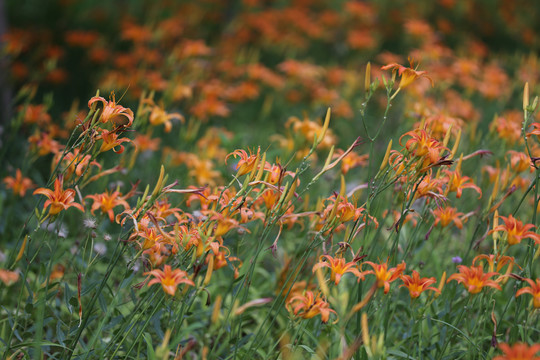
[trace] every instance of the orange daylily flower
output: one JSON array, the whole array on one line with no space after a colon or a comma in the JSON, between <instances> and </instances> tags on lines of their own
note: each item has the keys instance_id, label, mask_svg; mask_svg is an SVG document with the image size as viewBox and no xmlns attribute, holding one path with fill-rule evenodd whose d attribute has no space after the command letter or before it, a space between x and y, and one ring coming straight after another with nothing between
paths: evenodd
<instances>
[{"instance_id":1,"label":"orange daylily flower","mask_svg":"<svg viewBox=\"0 0 540 360\"><path fill-rule=\"evenodd\" d=\"M329 129L327 128L323 139L322 137L324 130L325 132L324 124L319 121L312 121L306 115L302 121L297 117L291 115L285 124L285 127L291 130L294 135L302 136L306 142L312 142L316 136L318 140L322 142L320 144L321 148L329 148L337 142L337 138L335 134Z\"/></svg>"},{"instance_id":2,"label":"orange daylily flower","mask_svg":"<svg viewBox=\"0 0 540 360\"><path fill-rule=\"evenodd\" d=\"M252 171L255 165L256 161L259 156L260 152L260 148L258 148L257 153L248 155L246 151L241 149L238 149L231 153L226 156L225 163L230 156L235 156L235 157L239 156L240 158L236 166L237 170L237 176L241 176Z\"/></svg>"},{"instance_id":3,"label":"orange daylily flower","mask_svg":"<svg viewBox=\"0 0 540 360\"><path fill-rule=\"evenodd\" d=\"M159 138L153 138L149 135L144 134L140 134L135 136L134 140L132 142L135 146L137 150L137 151L141 152L148 151L154 151L158 150L161 139Z\"/></svg>"},{"instance_id":4,"label":"orange daylily flower","mask_svg":"<svg viewBox=\"0 0 540 360\"><path fill-rule=\"evenodd\" d=\"M18 281L19 277L19 273L16 271L11 271L3 269L0 269L0 281L4 283L7 287L13 284Z\"/></svg>"},{"instance_id":5,"label":"orange daylily flower","mask_svg":"<svg viewBox=\"0 0 540 360\"><path fill-rule=\"evenodd\" d=\"M385 66L381 67L382 70L392 70L392 72L398 71L399 76L401 76L401 80L398 88L404 88L414 82L417 78L422 77L429 79L433 87L433 80L428 76L426 71L418 71L413 68L414 64L412 60L409 58L410 67L406 67L396 63L392 63Z\"/></svg>"},{"instance_id":6,"label":"orange daylily flower","mask_svg":"<svg viewBox=\"0 0 540 360\"><path fill-rule=\"evenodd\" d=\"M330 199L330 203L326 206L321 217L325 220L330 222L336 218L340 224L347 222L351 220L357 220L361 216L364 209L363 207L358 208L353 204L349 202L345 196L339 196L339 199L333 196L333 199ZM329 217L333 214L332 218ZM338 207L335 209L333 208ZM374 218L371 219L375 220Z\"/></svg>"},{"instance_id":7,"label":"orange daylily flower","mask_svg":"<svg viewBox=\"0 0 540 360\"><path fill-rule=\"evenodd\" d=\"M215 170L215 166L213 162L209 159L201 159L191 153L188 162L187 160L187 165L189 169L188 175L195 178L197 184L204 186L208 185L212 186L216 184L216 183L220 177L220 171Z\"/></svg>"},{"instance_id":8,"label":"orange daylily flower","mask_svg":"<svg viewBox=\"0 0 540 360\"><path fill-rule=\"evenodd\" d=\"M452 221L458 229L462 229L463 225L464 213L458 212L456 208L452 207L439 207L436 209L431 211L434 217L435 217L435 221L433 227L439 224L443 227L448 226Z\"/></svg>"},{"instance_id":9,"label":"orange daylily flower","mask_svg":"<svg viewBox=\"0 0 540 360\"><path fill-rule=\"evenodd\" d=\"M508 256L502 256L499 254L493 255L495 254L485 255L487 254L482 254L475 257L472 262L472 265L476 265L477 261L485 260L488 264L488 269L490 272L493 271L500 272L504 266L508 265L505 273L508 274L511 272L515 263L515 258ZM520 269L522 268L516 264ZM480 262L481 266L483 264Z\"/></svg>"},{"instance_id":10,"label":"orange daylily flower","mask_svg":"<svg viewBox=\"0 0 540 360\"><path fill-rule=\"evenodd\" d=\"M499 274L496 272L492 272L484 273L482 266L474 266L468 267L463 265L459 265L458 268L459 272L452 275L448 278L447 283L453 280L463 284L469 293L473 294L477 294L481 291L483 287L488 286L494 288L498 290L502 290L500 286L497 282L493 280L488 279L494 276Z\"/></svg>"},{"instance_id":11,"label":"orange daylily flower","mask_svg":"<svg viewBox=\"0 0 540 360\"><path fill-rule=\"evenodd\" d=\"M187 273L185 271L178 269L172 270L169 265L165 265L163 271L158 269L153 270L149 272L146 272L142 275L151 275L155 277L147 284L150 286L157 283L161 283L162 287L164 291L172 296L174 296L178 285L183 283L189 285L193 286L195 285L193 281L187 277Z\"/></svg>"},{"instance_id":12,"label":"orange daylily flower","mask_svg":"<svg viewBox=\"0 0 540 360\"><path fill-rule=\"evenodd\" d=\"M127 142L131 142L130 138L118 138L119 136L117 132L115 131L102 130L100 135L96 138L103 140L103 142L100 148L100 152L104 152L108 151L112 149L115 153L120 154L124 151L124 146L120 143ZM118 150L114 148L119 147Z\"/></svg>"},{"instance_id":13,"label":"orange daylily flower","mask_svg":"<svg viewBox=\"0 0 540 360\"><path fill-rule=\"evenodd\" d=\"M368 261L364 263L370 265L373 269L362 273L363 275L370 274L374 274L376 277L376 281L377 287L384 287L384 293L387 294L390 288L390 283L394 281L399 278L406 267L405 262L400 263L395 267L388 269L388 265L387 262L380 264L378 264Z\"/></svg>"},{"instance_id":14,"label":"orange daylily flower","mask_svg":"<svg viewBox=\"0 0 540 360\"><path fill-rule=\"evenodd\" d=\"M437 163L441 158L440 153L441 155L442 150L450 150L445 147L437 140L433 138L423 129L415 129L402 135L399 140L399 144L403 147L402 140L405 137L410 137L404 145L407 150L417 157L423 158L422 168L423 168L431 164Z\"/></svg>"},{"instance_id":15,"label":"orange daylily flower","mask_svg":"<svg viewBox=\"0 0 540 360\"><path fill-rule=\"evenodd\" d=\"M217 96L211 95L212 96L207 96L190 108L190 112L196 117L202 120L206 120L210 116L216 116L227 117L231 111L223 101L219 100Z\"/></svg>"},{"instance_id":16,"label":"orange daylily flower","mask_svg":"<svg viewBox=\"0 0 540 360\"><path fill-rule=\"evenodd\" d=\"M88 103L88 107L91 108L94 103L99 102L103 103L103 108L102 112L100 116L100 120L102 123L106 123L110 122L118 126L130 127L132 124L134 119L134 115L132 110L116 104L115 98L115 94L113 93L111 94L111 98L108 102L102 97L96 96L91 98Z\"/></svg>"},{"instance_id":17,"label":"orange daylily flower","mask_svg":"<svg viewBox=\"0 0 540 360\"><path fill-rule=\"evenodd\" d=\"M47 113L47 109L45 105L41 104L42 105L34 105L30 104L20 108L24 110L24 114L23 119L24 123L30 124L34 124L45 125L51 122L51 116Z\"/></svg>"},{"instance_id":18,"label":"orange daylily flower","mask_svg":"<svg viewBox=\"0 0 540 360\"><path fill-rule=\"evenodd\" d=\"M534 169L531 165L531 160L527 154L523 152L513 151L515 150L510 150L507 152L510 156L510 160L511 168L515 173L520 173L526 170L532 171Z\"/></svg>"},{"instance_id":19,"label":"orange daylily flower","mask_svg":"<svg viewBox=\"0 0 540 360\"><path fill-rule=\"evenodd\" d=\"M466 176L461 176L461 170L457 169L453 171L443 170L446 174L445 180L448 182L448 186L447 191L450 192L456 192L456 197L461 198L462 193L463 189L470 188L475 190L479 194L478 198L481 198L482 192L480 188L471 182L471 178Z\"/></svg>"},{"instance_id":20,"label":"orange daylily flower","mask_svg":"<svg viewBox=\"0 0 540 360\"><path fill-rule=\"evenodd\" d=\"M506 112L501 116L494 118L490 126L490 129L495 132L498 137L506 141L511 144L515 143L522 140L521 127L522 119L522 115L521 111L509 111L511 112Z\"/></svg>"},{"instance_id":21,"label":"orange daylily flower","mask_svg":"<svg viewBox=\"0 0 540 360\"><path fill-rule=\"evenodd\" d=\"M436 282L436 280L434 277L428 278L420 278L418 271L412 270L412 276L406 275L401 275L401 278L404 283L399 287L407 287L410 293L411 298L415 298L419 297L422 292L427 290L431 290L437 293L441 293L439 289L428 286Z\"/></svg>"},{"instance_id":22,"label":"orange daylily flower","mask_svg":"<svg viewBox=\"0 0 540 360\"><path fill-rule=\"evenodd\" d=\"M535 135L540 136L540 123L535 122L531 124L531 125L533 129L525 135L528 137L532 135Z\"/></svg>"},{"instance_id":23,"label":"orange daylily flower","mask_svg":"<svg viewBox=\"0 0 540 360\"><path fill-rule=\"evenodd\" d=\"M172 120L175 119L179 120L183 123L185 118L181 114L177 113L173 113L169 114L161 107L156 104L153 99L149 98L143 101L148 104L149 104L150 108L147 108L143 111L150 111L149 119L150 125L156 126L164 124L165 126L165 132L170 132L172 128Z\"/></svg>"},{"instance_id":24,"label":"orange daylily flower","mask_svg":"<svg viewBox=\"0 0 540 360\"><path fill-rule=\"evenodd\" d=\"M213 235L217 237L225 235L229 231L234 228L244 228L240 226L238 221L232 218L225 216L221 213L215 212L210 219L215 221L215 229Z\"/></svg>"},{"instance_id":25,"label":"orange daylily flower","mask_svg":"<svg viewBox=\"0 0 540 360\"><path fill-rule=\"evenodd\" d=\"M263 192L261 196L265 205L268 210L272 209L275 204L279 199L280 195L280 191L268 188L263 191Z\"/></svg>"},{"instance_id":26,"label":"orange daylily flower","mask_svg":"<svg viewBox=\"0 0 540 360\"><path fill-rule=\"evenodd\" d=\"M96 209L101 209L102 213L107 213L111 222L114 222L114 214L113 209L118 206L123 206L125 210L130 208L129 204L125 200L121 195L120 191L115 191L111 193L107 192L101 194L89 195L85 197L89 198L93 200L93 204L91 208L91 212L93 215Z\"/></svg>"},{"instance_id":27,"label":"orange daylily flower","mask_svg":"<svg viewBox=\"0 0 540 360\"><path fill-rule=\"evenodd\" d=\"M442 190L443 181L437 178L433 178L429 175L424 177L417 187L415 193L413 188L408 192L407 199L413 194L416 199L423 197L433 198L441 200L446 200L446 198L443 194L443 188Z\"/></svg>"},{"instance_id":28,"label":"orange daylily flower","mask_svg":"<svg viewBox=\"0 0 540 360\"><path fill-rule=\"evenodd\" d=\"M516 292L516 297L526 293L531 294L533 297L533 305L535 309L536 309L540 308L540 279L536 279L536 281L530 280L532 279L525 278L524 281L525 281L531 286L521 288L521 289Z\"/></svg>"},{"instance_id":29,"label":"orange daylily flower","mask_svg":"<svg viewBox=\"0 0 540 360\"><path fill-rule=\"evenodd\" d=\"M50 206L49 215L56 215L61 211L66 209L70 207L74 207L84 212L84 207L80 204L74 202L75 190L71 189L63 190L63 177L59 176L55 181L54 186L54 191L47 188L39 188L34 191L33 195L40 194L45 196L49 199L44 203L44 209Z\"/></svg>"},{"instance_id":30,"label":"orange daylily flower","mask_svg":"<svg viewBox=\"0 0 540 360\"><path fill-rule=\"evenodd\" d=\"M301 317L305 319L309 319L314 317L320 314L322 322L326 323L329 319L330 313L337 313L329 307L329 304L318 295L316 296L310 291L306 291L304 295L297 295L292 297L289 301L289 305L296 303L294 307L291 309L295 316Z\"/></svg>"},{"instance_id":31,"label":"orange daylily flower","mask_svg":"<svg viewBox=\"0 0 540 360\"><path fill-rule=\"evenodd\" d=\"M247 68L247 72L248 76L252 79L257 80L271 87L278 89L283 87L286 81L279 75L271 70L260 64L250 64Z\"/></svg>"},{"instance_id":32,"label":"orange daylily flower","mask_svg":"<svg viewBox=\"0 0 540 360\"><path fill-rule=\"evenodd\" d=\"M323 255L318 263L313 266L312 273L323 267L327 267L331 269L331 281L338 285L341 279L342 275L348 272L353 274L358 277L358 280L363 279L362 273L356 268L357 264L355 261L353 261L346 263L344 258L334 258L328 255ZM328 261L323 261L323 258L327 260Z\"/></svg>"},{"instance_id":33,"label":"orange daylily flower","mask_svg":"<svg viewBox=\"0 0 540 360\"><path fill-rule=\"evenodd\" d=\"M500 225L491 230L489 233L490 234L497 231L504 231L507 235L507 239L508 245L512 245L519 244L523 238L530 238L534 240L537 244L540 244L540 235L529 230L535 227L533 224L526 224L513 217L510 213L509 217L499 216L504 221L505 225Z\"/></svg>"},{"instance_id":34,"label":"orange daylily flower","mask_svg":"<svg viewBox=\"0 0 540 360\"><path fill-rule=\"evenodd\" d=\"M263 164L264 168L264 170L268 171L268 173L266 181L271 184L281 184L282 180L285 175L285 169L278 161L278 163L270 165L269 163Z\"/></svg>"},{"instance_id":35,"label":"orange daylily flower","mask_svg":"<svg viewBox=\"0 0 540 360\"><path fill-rule=\"evenodd\" d=\"M61 150L63 146L58 143L57 141L53 140L49 133L41 132L36 134L29 137L28 141L31 145L32 151L37 151L38 156L43 156L52 153L57 154Z\"/></svg>"},{"instance_id":36,"label":"orange daylily flower","mask_svg":"<svg viewBox=\"0 0 540 360\"><path fill-rule=\"evenodd\" d=\"M89 153L83 156L79 148L75 148L72 152L65 153L62 159L62 154L58 153L54 158L53 163L56 165L61 160L65 170L65 178L70 178L74 172L78 177L82 176L86 169L91 165L95 166L101 169L101 165L95 160L91 161L92 157Z\"/></svg>"},{"instance_id":37,"label":"orange daylily flower","mask_svg":"<svg viewBox=\"0 0 540 360\"><path fill-rule=\"evenodd\" d=\"M12 189L14 194L23 198L27 190L35 187L35 185L30 178L23 177L20 169L17 169L15 178L11 176L8 176L3 179L3 181L8 189Z\"/></svg>"},{"instance_id":38,"label":"orange daylily flower","mask_svg":"<svg viewBox=\"0 0 540 360\"><path fill-rule=\"evenodd\" d=\"M351 152L343 158L341 162L341 171L344 176L353 168L360 166L364 166L368 164L368 160L369 154L360 155L355 152ZM333 158L339 158L344 152L343 150L339 149L335 151Z\"/></svg>"},{"instance_id":39,"label":"orange daylily flower","mask_svg":"<svg viewBox=\"0 0 540 360\"><path fill-rule=\"evenodd\" d=\"M530 346L524 343L517 343L511 346L502 342L498 347L505 353L501 356L497 356L492 359L495 360L540 360L540 357L535 356L540 350L540 344L534 344Z\"/></svg>"}]
</instances>

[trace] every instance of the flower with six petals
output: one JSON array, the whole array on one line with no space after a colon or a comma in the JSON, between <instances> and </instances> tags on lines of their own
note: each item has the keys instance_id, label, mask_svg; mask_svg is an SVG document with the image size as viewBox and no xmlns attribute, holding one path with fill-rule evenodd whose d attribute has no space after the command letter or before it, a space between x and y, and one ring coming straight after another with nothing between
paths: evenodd
<instances>
[{"instance_id":1,"label":"flower with six petals","mask_svg":"<svg viewBox=\"0 0 540 360\"><path fill-rule=\"evenodd\" d=\"M429 286L437 281L434 277L428 278L420 278L418 271L412 270L412 276L406 275L401 275L401 278L404 284L399 287L407 287L410 293L411 298L415 298L419 297L422 292L427 290L431 290L437 293L441 293L439 289Z\"/></svg>"},{"instance_id":2,"label":"flower with six petals","mask_svg":"<svg viewBox=\"0 0 540 360\"><path fill-rule=\"evenodd\" d=\"M535 227L533 224L523 224L523 222L515 218L511 214L507 217L501 216L499 217L504 220L504 225L497 226L489 232L490 234L497 231L504 231L507 235L507 239L508 245L512 245L519 244L523 238L532 238L538 245L540 242L540 235L529 230Z\"/></svg>"},{"instance_id":3,"label":"flower with six petals","mask_svg":"<svg viewBox=\"0 0 540 360\"><path fill-rule=\"evenodd\" d=\"M498 290L502 290L499 284L496 281L488 279L499 274L496 272L492 272L484 273L482 266L473 266L469 267L462 265L458 266L459 273L456 273L450 276L447 281L448 282L455 280L459 283L462 283L469 293L474 294L480 293L483 287L488 286L494 288Z\"/></svg>"},{"instance_id":4,"label":"flower with six petals","mask_svg":"<svg viewBox=\"0 0 540 360\"><path fill-rule=\"evenodd\" d=\"M395 267L388 269L388 265L387 262L380 264L378 264L368 261L364 263L370 265L373 269L362 273L363 275L368 274L374 274L376 277L376 281L377 287L384 287L384 293L387 294L390 288L390 283L394 281L400 277L406 266L405 262L400 263Z\"/></svg>"},{"instance_id":5,"label":"flower with six petals","mask_svg":"<svg viewBox=\"0 0 540 360\"><path fill-rule=\"evenodd\" d=\"M3 181L8 189L12 189L13 193L18 196L23 197L28 189L36 187L30 178L23 177L20 169L17 169L15 177L10 176L4 177Z\"/></svg>"},{"instance_id":6,"label":"flower with six petals","mask_svg":"<svg viewBox=\"0 0 540 360\"><path fill-rule=\"evenodd\" d=\"M288 304L292 306L291 311L295 314L293 315L307 319L312 318L320 314L322 322L326 323L329 319L330 313L337 314L334 310L329 307L329 304L318 295L316 296L310 291L306 291L304 295L295 295L290 299Z\"/></svg>"},{"instance_id":7,"label":"flower with six petals","mask_svg":"<svg viewBox=\"0 0 540 360\"><path fill-rule=\"evenodd\" d=\"M174 296L178 285L183 283L189 285L194 286L194 282L187 277L187 273L179 269L172 270L170 265L165 265L163 270L155 269L149 272L146 272L142 275L151 275L155 277L155 278L149 281L148 286L158 283L162 285L163 290L170 295Z\"/></svg>"},{"instance_id":8,"label":"flower with six petals","mask_svg":"<svg viewBox=\"0 0 540 360\"><path fill-rule=\"evenodd\" d=\"M101 102L103 106L102 112L100 116L100 120L102 123L106 123L110 122L117 126L130 127L134 119L134 115L132 110L128 108L124 108L123 106L116 104L115 98L115 94L113 92L109 101L105 100L103 97L97 96L91 98L88 103L88 107L91 108L93 104L97 102Z\"/></svg>"},{"instance_id":9,"label":"flower with six petals","mask_svg":"<svg viewBox=\"0 0 540 360\"><path fill-rule=\"evenodd\" d=\"M314 272L323 267L327 267L331 269L331 279L337 286L341 279L342 275L348 272L353 274L359 278L359 280L364 278L360 271L356 267L357 265L355 261L350 262L346 263L344 258L334 258L328 255L323 255L318 263L314 265L312 271ZM323 258L327 260L328 261L323 261Z\"/></svg>"},{"instance_id":10,"label":"flower with six petals","mask_svg":"<svg viewBox=\"0 0 540 360\"><path fill-rule=\"evenodd\" d=\"M409 58L410 67L406 67L402 65L395 63L391 63L380 68L383 70L392 70L393 73L397 71L399 76L401 76L400 85L399 83L399 88L404 88L409 85L417 79L421 77L425 77L425 78L429 79L433 87L433 80L428 76L426 71L418 71L413 69L414 65L413 61Z\"/></svg>"},{"instance_id":11,"label":"flower with six petals","mask_svg":"<svg viewBox=\"0 0 540 360\"><path fill-rule=\"evenodd\" d=\"M49 215L56 215L61 211L66 209L70 207L74 207L84 212L84 208L81 204L74 202L75 190L71 189L63 190L63 179L61 175L55 180L54 187L54 191L47 188L39 188L34 191L33 195L40 194L45 196L49 199L44 203L44 209L50 206Z\"/></svg>"}]
</instances>

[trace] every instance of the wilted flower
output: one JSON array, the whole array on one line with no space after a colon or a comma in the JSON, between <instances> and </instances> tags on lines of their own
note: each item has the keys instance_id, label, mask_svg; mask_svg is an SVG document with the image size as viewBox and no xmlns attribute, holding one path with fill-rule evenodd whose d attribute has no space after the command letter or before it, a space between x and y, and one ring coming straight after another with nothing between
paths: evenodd
<instances>
[{"instance_id":1,"label":"wilted flower","mask_svg":"<svg viewBox=\"0 0 540 360\"><path fill-rule=\"evenodd\" d=\"M107 249L106 245L103 243L95 243L93 249L97 254L102 256L106 254Z\"/></svg>"},{"instance_id":2,"label":"wilted flower","mask_svg":"<svg viewBox=\"0 0 540 360\"><path fill-rule=\"evenodd\" d=\"M85 218L83 221L83 225L87 228L91 229L95 229L97 228L97 224L96 219L92 218Z\"/></svg>"}]
</instances>

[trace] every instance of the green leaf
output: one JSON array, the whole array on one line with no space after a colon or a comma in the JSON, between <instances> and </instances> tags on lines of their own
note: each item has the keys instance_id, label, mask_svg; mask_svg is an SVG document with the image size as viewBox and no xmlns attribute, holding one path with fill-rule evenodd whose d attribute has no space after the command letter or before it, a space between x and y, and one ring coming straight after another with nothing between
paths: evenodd
<instances>
[{"instance_id":1,"label":"green leaf","mask_svg":"<svg viewBox=\"0 0 540 360\"><path fill-rule=\"evenodd\" d=\"M70 303L70 299L72 298L73 294L73 292L71 291L69 286L67 282L65 282L64 285L64 300L67 306L69 313L71 314L73 313L73 309Z\"/></svg>"},{"instance_id":2,"label":"green leaf","mask_svg":"<svg viewBox=\"0 0 540 360\"><path fill-rule=\"evenodd\" d=\"M389 355L393 355L398 357L401 358L415 360L415 358L410 356L403 352L398 350L387 350L387 354Z\"/></svg>"},{"instance_id":3,"label":"green leaf","mask_svg":"<svg viewBox=\"0 0 540 360\"><path fill-rule=\"evenodd\" d=\"M303 349L312 355L315 354L315 351L309 347L305 345L299 345L299 347Z\"/></svg>"},{"instance_id":4,"label":"green leaf","mask_svg":"<svg viewBox=\"0 0 540 360\"><path fill-rule=\"evenodd\" d=\"M100 293L98 297L98 302L100 307L103 312L103 313L107 313L107 303L104 298L103 293Z\"/></svg>"},{"instance_id":5,"label":"green leaf","mask_svg":"<svg viewBox=\"0 0 540 360\"><path fill-rule=\"evenodd\" d=\"M144 333L143 336L146 342L147 346L147 359L151 360L155 360L157 359L155 353L152 343L151 337L150 334L146 333Z\"/></svg>"}]
</instances>

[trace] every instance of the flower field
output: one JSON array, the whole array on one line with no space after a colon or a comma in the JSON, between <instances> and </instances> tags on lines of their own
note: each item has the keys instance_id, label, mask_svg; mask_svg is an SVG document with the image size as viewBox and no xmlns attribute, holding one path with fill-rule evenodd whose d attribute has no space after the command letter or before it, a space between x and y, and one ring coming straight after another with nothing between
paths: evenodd
<instances>
[{"instance_id":1,"label":"flower field","mask_svg":"<svg viewBox=\"0 0 540 360\"><path fill-rule=\"evenodd\" d=\"M540 24L540 6L531 1L476 0L466 1L247 0L151 1L0 0L0 203L0 356L4 359L433 359L540 360L540 194L538 187L540 172Z\"/></svg>"}]
</instances>

